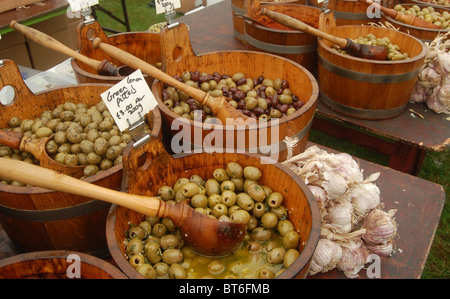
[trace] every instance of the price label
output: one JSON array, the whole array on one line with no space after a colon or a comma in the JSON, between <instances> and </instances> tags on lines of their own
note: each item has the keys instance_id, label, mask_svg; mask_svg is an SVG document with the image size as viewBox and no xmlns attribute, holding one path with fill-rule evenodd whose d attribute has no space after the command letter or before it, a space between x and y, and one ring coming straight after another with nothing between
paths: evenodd
<instances>
[{"instance_id":1,"label":"price label","mask_svg":"<svg viewBox=\"0 0 450 299\"><path fill-rule=\"evenodd\" d=\"M99 1L97 0L68 0L68 1L73 13L74 12L80 11L83 9L99 4Z\"/></svg>"},{"instance_id":2,"label":"price label","mask_svg":"<svg viewBox=\"0 0 450 299\"><path fill-rule=\"evenodd\" d=\"M145 114L157 106L157 102L143 76L141 71L139 69L100 95L114 119L121 132L129 128L131 125L144 118Z\"/></svg>"},{"instance_id":3,"label":"price label","mask_svg":"<svg viewBox=\"0 0 450 299\"><path fill-rule=\"evenodd\" d=\"M156 14L159 14L174 11L182 6L180 0L155 0Z\"/></svg>"}]
</instances>

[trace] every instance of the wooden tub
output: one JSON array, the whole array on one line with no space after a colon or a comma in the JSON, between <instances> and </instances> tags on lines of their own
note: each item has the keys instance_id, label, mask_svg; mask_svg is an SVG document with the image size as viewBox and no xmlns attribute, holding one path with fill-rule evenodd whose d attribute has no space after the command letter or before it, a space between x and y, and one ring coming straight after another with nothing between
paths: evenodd
<instances>
[{"instance_id":1,"label":"wooden tub","mask_svg":"<svg viewBox=\"0 0 450 299\"><path fill-rule=\"evenodd\" d=\"M244 73L246 77L256 78L260 76L274 80L278 78L287 80L293 94L297 95L306 104L292 114L280 118L278 122L260 122L256 125L244 126L239 127L227 124L213 125L181 117L164 104L162 94L164 84L157 80L151 88L161 110L164 133L163 137L169 151L177 153L195 150L208 147L210 151L234 152L247 150L252 153L264 154L272 159L279 161L285 160L288 154L288 149L284 141L286 137L295 138L299 141L293 148L293 154L302 152L305 148L308 137L317 99L318 91L317 82L310 72L300 65L290 60L267 53L248 51L240 51L218 52L195 56L190 44L187 26L181 23L179 26L163 32L161 44L166 55L163 59L163 68L167 74L172 76L180 75L185 71L195 71L233 75L238 72Z\"/></svg>"},{"instance_id":2,"label":"wooden tub","mask_svg":"<svg viewBox=\"0 0 450 299\"><path fill-rule=\"evenodd\" d=\"M265 16L261 16L260 11L254 15L250 15L253 19L257 19L268 26L266 27L256 24L251 21L245 20L245 35L247 43L247 50L257 50L281 56L292 60L303 66L314 74L317 70L317 37L307 33L289 28L273 21ZM318 28L319 22L320 8L296 4L281 4L277 3L276 5L265 5L264 8L288 15L301 21L315 28Z\"/></svg>"},{"instance_id":3,"label":"wooden tub","mask_svg":"<svg viewBox=\"0 0 450 299\"><path fill-rule=\"evenodd\" d=\"M389 37L392 43L399 45L403 52L409 52L410 59L386 61L363 59L340 53L331 47L330 43L320 38L318 43L319 65L318 71L320 92L320 99L333 110L348 116L364 119L385 119L394 117L402 113L406 108L426 55L427 49L423 42L410 35L390 29L377 27L358 25L339 26L335 27L331 25L327 31L334 35L344 38L355 38L371 33L378 37Z\"/></svg>"},{"instance_id":4,"label":"wooden tub","mask_svg":"<svg viewBox=\"0 0 450 299\"><path fill-rule=\"evenodd\" d=\"M305 278L320 234L320 215L317 203L311 192L301 179L286 167L278 163L271 164L263 163L261 155L251 154L205 153L191 154L169 155L159 140L155 140L134 151L129 145L124 152L124 183L123 189L132 194L154 195L162 185L173 185L180 177L187 178L195 174L200 176L204 179L212 177L213 171L217 168L226 168L227 162L236 162L244 166L256 166L263 172L259 183L265 184L274 190L281 192L284 198L283 202L288 212L288 218L293 224L300 237L301 242L298 249L300 254L293 264L277 277L281 279L298 278ZM125 232L129 230L130 224L138 224L144 219L143 215L129 209L113 205L108 216L106 227L108 247L112 257L120 269L130 278L144 278L130 263L125 256Z\"/></svg>"},{"instance_id":5,"label":"wooden tub","mask_svg":"<svg viewBox=\"0 0 450 299\"><path fill-rule=\"evenodd\" d=\"M106 247L105 229L104 224L111 204L89 198L41 188L0 184L0 223L19 251L35 251L59 249L73 250L87 253L103 251ZM6 86L12 86L15 91L15 98L13 102L7 105L0 104L0 128L7 128L9 119L15 116L24 119L34 119L46 110L53 109L58 105L70 101L77 103L85 103L91 106L101 101L100 94L109 89L112 85L106 84L83 84L74 86L57 88L35 94L30 91L22 79L17 65L12 60L4 60L4 64L0 69L0 89ZM122 182L122 165L119 164L100 173L83 180L111 189L119 189ZM148 124L153 129L152 133L159 134L160 130L160 120L159 109L148 115Z\"/></svg>"},{"instance_id":6,"label":"wooden tub","mask_svg":"<svg viewBox=\"0 0 450 299\"><path fill-rule=\"evenodd\" d=\"M95 37L99 37L104 43L110 44L133 54L151 64L155 65L161 61L161 54L159 44L159 37L158 33L148 32L129 32L116 34L108 36L106 35L98 22L94 21L93 23L87 24L80 22L77 28L78 48L79 53L96 60L101 61L105 59L112 63L118 67L124 66L124 64L112 58L100 50L92 47L92 41ZM79 83L103 83L116 84L130 74L128 72L118 76L106 76L97 74L96 70L77 60L71 58L71 65L74 70L76 78ZM154 78L144 75L144 76L150 87L153 82Z\"/></svg>"},{"instance_id":7,"label":"wooden tub","mask_svg":"<svg viewBox=\"0 0 450 299\"><path fill-rule=\"evenodd\" d=\"M43 251L21 254L0 260L0 279L70 279L74 278L89 279L127 279L127 277L118 269L109 263L94 256L79 252L74 251L54 250Z\"/></svg>"}]
</instances>

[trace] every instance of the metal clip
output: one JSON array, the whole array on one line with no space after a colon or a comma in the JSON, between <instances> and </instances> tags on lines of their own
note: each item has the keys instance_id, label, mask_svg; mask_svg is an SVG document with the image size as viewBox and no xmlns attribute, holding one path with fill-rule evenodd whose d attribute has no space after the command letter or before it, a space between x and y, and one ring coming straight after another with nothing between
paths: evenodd
<instances>
[{"instance_id":1,"label":"metal clip","mask_svg":"<svg viewBox=\"0 0 450 299\"><path fill-rule=\"evenodd\" d=\"M132 137L134 141L133 148L138 148L149 141L150 139L150 135L148 134L144 134L144 129L146 128L146 124L143 116L139 113L139 115L140 119L134 123L132 125L128 119L127 120L129 126L129 130Z\"/></svg>"},{"instance_id":2,"label":"metal clip","mask_svg":"<svg viewBox=\"0 0 450 299\"><path fill-rule=\"evenodd\" d=\"M327 8L329 7L328 6L329 0L323 0L322 9L322 11L325 13L327 13L331 10Z\"/></svg>"},{"instance_id":3,"label":"metal clip","mask_svg":"<svg viewBox=\"0 0 450 299\"><path fill-rule=\"evenodd\" d=\"M95 19L92 17L91 12L92 14L92 9L89 7L85 8L82 8L81 11L81 15L85 16L84 17L84 21L82 22L86 25L87 25L91 24L95 22Z\"/></svg>"}]
</instances>

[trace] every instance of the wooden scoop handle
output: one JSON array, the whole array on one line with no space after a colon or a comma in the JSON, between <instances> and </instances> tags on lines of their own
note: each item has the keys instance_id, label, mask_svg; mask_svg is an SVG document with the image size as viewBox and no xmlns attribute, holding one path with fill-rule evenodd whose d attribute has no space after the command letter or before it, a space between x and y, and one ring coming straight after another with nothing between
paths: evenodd
<instances>
[{"instance_id":1,"label":"wooden scoop handle","mask_svg":"<svg viewBox=\"0 0 450 299\"><path fill-rule=\"evenodd\" d=\"M104 68L109 67L107 64L110 64L106 61L99 61L88 57L83 55L76 51L68 47L52 37L46 34L35 29L18 23L18 22L14 20L10 22L10 27L20 32L27 37L39 44L53 50L74 58L84 63L97 71L99 74L104 72ZM111 69L106 71L111 72Z\"/></svg>"},{"instance_id":2,"label":"wooden scoop handle","mask_svg":"<svg viewBox=\"0 0 450 299\"><path fill-rule=\"evenodd\" d=\"M133 55L114 46L107 44L103 43L100 38L95 38L93 42L93 48L99 48L106 53L112 57L124 63L133 68L142 70L142 72L167 84L179 89L204 104L207 98L207 93L199 89L194 88L190 86L179 81L148 63Z\"/></svg>"},{"instance_id":3,"label":"wooden scoop handle","mask_svg":"<svg viewBox=\"0 0 450 299\"><path fill-rule=\"evenodd\" d=\"M358 1L363 2L370 5L374 5L374 6L382 11L388 16L396 20L409 25L417 26L432 29L443 29L430 22L424 20L413 15L407 15L401 12L399 12L393 9L385 7L377 3L370 0L360 0Z\"/></svg>"},{"instance_id":4,"label":"wooden scoop handle","mask_svg":"<svg viewBox=\"0 0 450 299\"><path fill-rule=\"evenodd\" d=\"M346 39L337 37L321 31L315 28L308 25L297 19L284 14L262 8L261 10L261 14L266 15L271 18L284 25L304 32L318 37L323 38L337 45L342 48L346 47L348 42Z\"/></svg>"},{"instance_id":5,"label":"wooden scoop handle","mask_svg":"<svg viewBox=\"0 0 450 299\"><path fill-rule=\"evenodd\" d=\"M162 201L154 197L148 197L124 193L99 186L62 174L49 169L16 160L0 158L0 176L10 179L19 181L36 187L40 187L58 191L97 199L122 206L136 211L149 216L157 216L163 214L165 205Z\"/></svg>"}]
</instances>

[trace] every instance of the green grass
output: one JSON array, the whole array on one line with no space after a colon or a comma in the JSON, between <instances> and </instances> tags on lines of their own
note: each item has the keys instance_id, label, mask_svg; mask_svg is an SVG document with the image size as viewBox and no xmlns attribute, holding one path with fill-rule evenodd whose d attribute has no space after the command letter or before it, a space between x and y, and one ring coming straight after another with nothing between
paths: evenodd
<instances>
[{"instance_id":1,"label":"green grass","mask_svg":"<svg viewBox=\"0 0 450 299\"><path fill-rule=\"evenodd\" d=\"M437 230L422 277L426 279L446 279L450 278L450 241L450 225L449 220L450 208L450 204L447 199L445 204ZM450 147L446 151L440 152L427 152L423 165L418 177L434 182L443 186L445 190L447 197L450 192ZM388 165L389 157L331 136L312 130L310 136L310 141L347 153L362 159L386 166ZM155 9L148 6L149 0L134 0L132 1L127 1L127 8L131 27L131 31L145 31L153 24L165 21L165 14L155 15ZM103 26L121 31L125 31L125 27L115 21L104 14L99 10L97 13L97 19ZM112 12L123 20L122 6L119 0L103 0L99 2L104 8Z\"/></svg>"}]
</instances>

